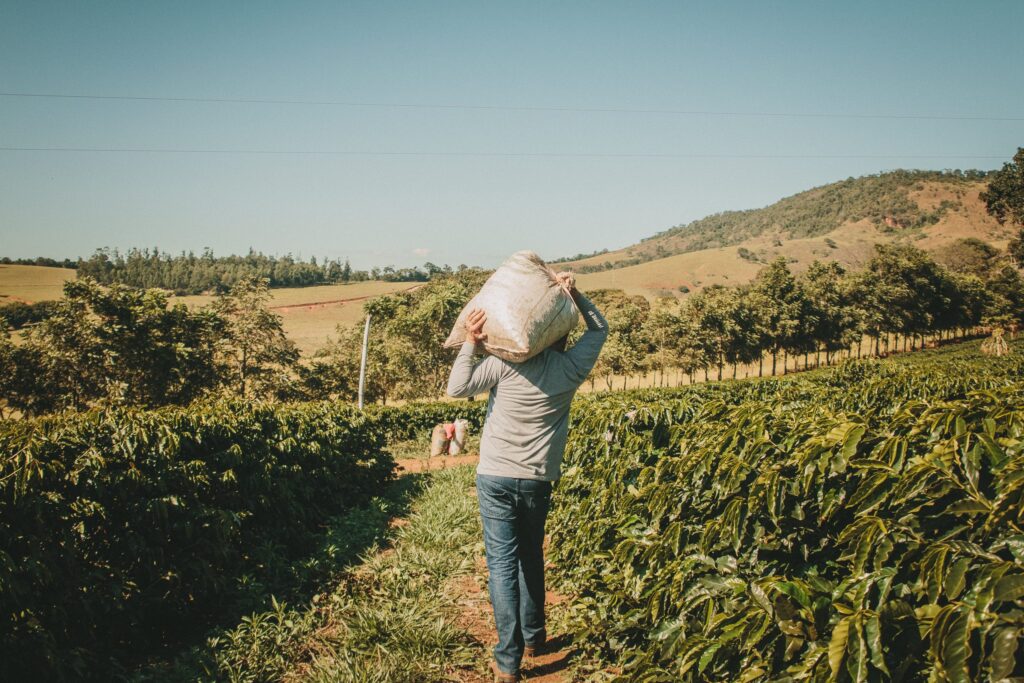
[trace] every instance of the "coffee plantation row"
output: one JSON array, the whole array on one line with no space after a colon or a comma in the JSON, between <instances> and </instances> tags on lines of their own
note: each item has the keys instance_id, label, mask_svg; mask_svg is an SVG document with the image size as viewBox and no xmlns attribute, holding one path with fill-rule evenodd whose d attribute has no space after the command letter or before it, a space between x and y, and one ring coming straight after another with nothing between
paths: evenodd
<instances>
[{"instance_id":1,"label":"coffee plantation row","mask_svg":"<svg viewBox=\"0 0 1024 683\"><path fill-rule=\"evenodd\" d=\"M887 359L846 362L837 368L786 377L579 397L549 529L556 579L573 598L566 617L578 638L630 680L995 680L1024 674L1017 646L1024 624L1024 534L1021 530L1024 487L1021 341L1011 357L981 357L975 342ZM477 431L484 420L485 403L424 403L359 411L333 403L277 404L224 402L150 411L123 409L0 424L0 610L0 680L97 680L194 641L199 629L230 623L254 583L270 584L313 544L326 521L378 495L395 473L387 444L421 436L439 421L465 416Z\"/></svg>"},{"instance_id":2,"label":"coffee plantation row","mask_svg":"<svg viewBox=\"0 0 1024 683\"><path fill-rule=\"evenodd\" d=\"M189 638L199 624L212 624L230 605L238 603L247 582L271 580L285 560L309 549L324 521L376 496L394 475L394 462L385 444L428 429L438 421L465 416L477 430L482 422L485 403L423 404L405 408L375 407L362 414L350 407L331 403L279 405L227 402L153 411L123 409L0 423L0 560L0 680L102 678L105 670Z\"/></svg>"},{"instance_id":3,"label":"coffee plantation row","mask_svg":"<svg viewBox=\"0 0 1024 683\"><path fill-rule=\"evenodd\" d=\"M979 356L976 343L959 350L939 349L896 360L850 361L832 370L789 377L609 396L576 413L549 525L552 559L561 589L574 597L565 619L582 642L629 681L995 681L1024 676L1024 658L1018 646L1024 631L1024 361L1018 339L1015 353L1003 358Z\"/></svg>"}]
</instances>

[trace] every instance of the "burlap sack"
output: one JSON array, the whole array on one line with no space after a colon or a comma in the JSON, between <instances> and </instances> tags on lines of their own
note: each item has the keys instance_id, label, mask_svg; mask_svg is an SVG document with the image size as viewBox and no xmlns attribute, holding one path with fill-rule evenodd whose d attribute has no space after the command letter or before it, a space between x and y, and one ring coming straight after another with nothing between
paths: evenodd
<instances>
[{"instance_id":1,"label":"burlap sack","mask_svg":"<svg viewBox=\"0 0 1024 683\"><path fill-rule=\"evenodd\" d=\"M483 345L486 351L508 361L522 362L539 353L572 330L578 324L579 312L571 296L556 279L554 271L546 265L538 255L530 251L521 251L514 254L500 266L462 311L444 345L449 348L460 346L465 340L465 321L470 310L480 307L488 317L482 331L488 336Z\"/></svg>"}]
</instances>

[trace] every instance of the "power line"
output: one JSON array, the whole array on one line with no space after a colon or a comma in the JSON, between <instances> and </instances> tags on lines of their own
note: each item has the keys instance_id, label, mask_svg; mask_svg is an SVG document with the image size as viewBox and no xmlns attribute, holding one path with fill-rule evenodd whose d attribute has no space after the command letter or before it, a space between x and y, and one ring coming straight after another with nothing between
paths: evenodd
<instances>
[{"instance_id":1,"label":"power line","mask_svg":"<svg viewBox=\"0 0 1024 683\"><path fill-rule=\"evenodd\" d=\"M678 159L839 159L896 160L910 159L921 160L937 159L964 160L989 159L1006 159L1005 155L985 155L939 154L919 155L823 154L730 154L708 153L588 153L556 152L473 152L417 151L355 151L309 150L234 149L173 148L52 147L0 146L0 151L17 152L109 153L160 154L275 155L373 157L483 157L534 158L655 158Z\"/></svg>"},{"instance_id":2,"label":"power line","mask_svg":"<svg viewBox=\"0 0 1024 683\"><path fill-rule=\"evenodd\" d=\"M909 114L813 112L780 112L713 110L648 109L603 107L539 106L515 106L459 104L448 103L440 104L388 102L365 102L330 100L277 99L263 98L218 98L108 95L52 93L0 92L0 96L15 98L38 98L84 100L174 102L183 103L223 103L334 106L357 108L372 108L541 112L599 113L700 116L780 118L817 118L907 120L969 121L990 122L1024 122L1024 117L1001 116Z\"/></svg>"}]
</instances>

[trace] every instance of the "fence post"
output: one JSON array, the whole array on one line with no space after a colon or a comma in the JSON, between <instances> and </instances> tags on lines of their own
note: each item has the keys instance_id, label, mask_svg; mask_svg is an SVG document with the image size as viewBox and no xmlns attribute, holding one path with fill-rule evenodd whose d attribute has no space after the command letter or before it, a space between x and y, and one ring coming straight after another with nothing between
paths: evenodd
<instances>
[{"instance_id":1,"label":"fence post","mask_svg":"<svg viewBox=\"0 0 1024 683\"><path fill-rule=\"evenodd\" d=\"M363 401L367 356L368 338L371 316L368 314L366 319L362 347L358 397L358 407L360 411L363 409Z\"/></svg>"}]
</instances>

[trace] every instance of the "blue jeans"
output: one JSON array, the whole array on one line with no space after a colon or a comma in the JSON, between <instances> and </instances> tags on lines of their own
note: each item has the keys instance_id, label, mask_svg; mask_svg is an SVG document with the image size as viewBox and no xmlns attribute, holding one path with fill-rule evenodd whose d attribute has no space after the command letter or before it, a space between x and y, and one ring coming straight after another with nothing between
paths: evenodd
<instances>
[{"instance_id":1,"label":"blue jeans","mask_svg":"<svg viewBox=\"0 0 1024 683\"><path fill-rule=\"evenodd\" d=\"M537 645L545 639L543 539L552 486L551 482L477 474L476 478L477 494L482 519L487 563L489 572L489 590L498 636L498 643L494 650L494 659L503 673L518 674L525 644Z\"/></svg>"}]
</instances>

